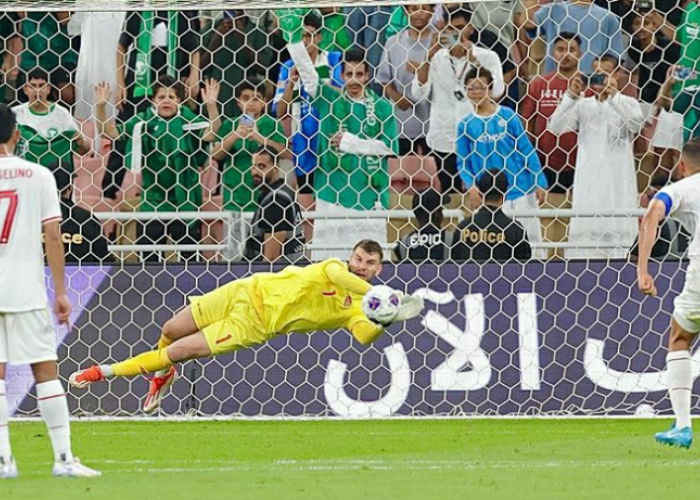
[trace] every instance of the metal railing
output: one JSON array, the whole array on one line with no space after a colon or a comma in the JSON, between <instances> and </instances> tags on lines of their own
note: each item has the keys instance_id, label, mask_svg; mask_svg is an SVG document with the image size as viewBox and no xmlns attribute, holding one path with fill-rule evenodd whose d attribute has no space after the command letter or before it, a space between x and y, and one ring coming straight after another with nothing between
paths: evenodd
<instances>
[{"instance_id":1,"label":"metal railing","mask_svg":"<svg viewBox=\"0 0 700 500\"><path fill-rule=\"evenodd\" d=\"M221 220L229 224L239 223L244 246L245 237L248 233L249 222L255 215L250 212L214 211L190 212L95 212L94 216L102 221L117 221L121 222L158 220L163 221L181 220L186 221L196 220L209 221ZM515 210L511 215L522 218L552 218L556 219L577 217L596 218L639 218L645 213L644 209L619 210L603 212L592 210L560 209L539 209L535 210ZM213 252L222 251L228 248L225 243L213 244L121 244L108 246L111 252L131 252L135 253L177 251L192 252ZM413 211L404 209L394 210L374 210L363 213L361 217L351 216L344 214L325 214L314 211L302 211L302 217L307 220L318 220L407 219L413 218ZM610 242L544 242L538 243L532 242L531 246L536 249L596 249L627 248ZM306 246L310 250L326 250L330 251L347 250L347 245L322 245L310 243ZM444 218L460 220L464 219L464 212L459 209L448 209L443 211ZM394 244L386 244L385 250L393 249Z\"/></svg>"}]
</instances>

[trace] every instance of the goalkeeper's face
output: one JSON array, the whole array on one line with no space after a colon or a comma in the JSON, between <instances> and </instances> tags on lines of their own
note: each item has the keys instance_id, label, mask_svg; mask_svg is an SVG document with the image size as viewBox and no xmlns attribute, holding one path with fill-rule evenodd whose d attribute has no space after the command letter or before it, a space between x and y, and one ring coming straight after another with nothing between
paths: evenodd
<instances>
[{"instance_id":1,"label":"goalkeeper's face","mask_svg":"<svg viewBox=\"0 0 700 500\"><path fill-rule=\"evenodd\" d=\"M375 253L370 253L361 248L357 247L353 252L350 258L349 265L349 271L368 282L372 280L381 272L382 268L381 259L379 255Z\"/></svg>"}]
</instances>

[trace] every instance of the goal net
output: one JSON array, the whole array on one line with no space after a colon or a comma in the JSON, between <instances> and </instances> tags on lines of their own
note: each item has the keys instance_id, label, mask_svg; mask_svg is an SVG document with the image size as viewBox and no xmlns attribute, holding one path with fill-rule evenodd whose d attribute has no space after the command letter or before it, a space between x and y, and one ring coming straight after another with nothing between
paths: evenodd
<instances>
[{"instance_id":1,"label":"goal net","mask_svg":"<svg viewBox=\"0 0 700 500\"><path fill-rule=\"evenodd\" d=\"M532 0L426 4L382 1L1 1L0 31L3 53L1 101L14 106L21 134L18 154L53 170L64 205L63 237L69 261L68 286L74 309L70 328L57 327L61 377L90 365L116 362L156 347L162 326L193 297L257 272L332 258L347 260L356 241L369 238L383 246L385 265L377 281L425 299L427 308L419 318L391 326L372 346L361 346L346 330L279 336L265 344L182 365L178 381L161 405L163 416L356 417L502 415L643 415L668 413L664 345L674 300L683 286L686 252L693 229L671 218L664 222L651 257L660 299L645 298L637 289L635 260L639 218L657 191L681 179L680 150L697 135L700 44L692 33L700 19L696 3L665 9L670 2L552 2ZM138 376L68 392L74 416L137 416L148 388L148 379ZM7 382L12 413L22 417L36 412L29 367L9 365ZM357 307L357 297L328 297L343 307ZM0 222L9 208L0 202Z\"/></svg>"}]
</instances>

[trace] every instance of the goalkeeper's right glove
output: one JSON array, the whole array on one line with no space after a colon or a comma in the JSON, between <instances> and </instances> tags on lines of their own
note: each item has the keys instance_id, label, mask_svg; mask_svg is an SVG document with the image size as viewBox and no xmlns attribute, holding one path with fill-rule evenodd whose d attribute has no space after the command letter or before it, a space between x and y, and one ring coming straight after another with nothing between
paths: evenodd
<instances>
[{"instance_id":1,"label":"goalkeeper's right glove","mask_svg":"<svg viewBox=\"0 0 700 500\"><path fill-rule=\"evenodd\" d=\"M414 297L408 294L399 293L400 299L399 311L393 322L405 321L413 318L419 315L424 308L424 301L423 297Z\"/></svg>"}]
</instances>

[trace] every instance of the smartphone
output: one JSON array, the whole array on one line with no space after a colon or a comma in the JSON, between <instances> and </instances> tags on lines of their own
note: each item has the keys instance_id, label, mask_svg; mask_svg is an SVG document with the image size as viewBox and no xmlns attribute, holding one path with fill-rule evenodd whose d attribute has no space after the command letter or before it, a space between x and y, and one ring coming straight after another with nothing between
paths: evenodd
<instances>
[{"instance_id":1,"label":"smartphone","mask_svg":"<svg viewBox=\"0 0 700 500\"><path fill-rule=\"evenodd\" d=\"M239 122L240 123L246 126L253 127L255 124L255 120L249 115L245 114L240 117Z\"/></svg>"},{"instance_id":2,"label":"smartphone","mask_svg":"<svg viewBox=\"0 0 700 500\"><path fill-rule=\"evenodd\" d=\"M695 71L690 68L682 66L676 66L673 75L675 80L683 81L689 79L693 79L697 76Z\"/></svg>"},{"instance_id":3,"label":"smartphone","mask_svg":"<svg viewBox=\"0 0 700 500\"><path fill-rule=\"evenodd\" d=\"M604 74L598 73L592 74L589 78L588 86L604 86L606 82L607 76Z\"/></svg>"}]
</instances>

